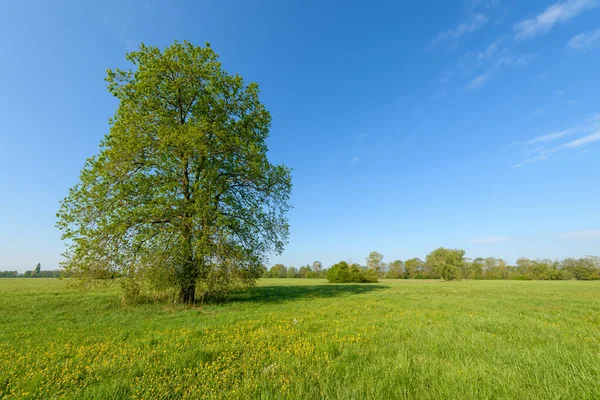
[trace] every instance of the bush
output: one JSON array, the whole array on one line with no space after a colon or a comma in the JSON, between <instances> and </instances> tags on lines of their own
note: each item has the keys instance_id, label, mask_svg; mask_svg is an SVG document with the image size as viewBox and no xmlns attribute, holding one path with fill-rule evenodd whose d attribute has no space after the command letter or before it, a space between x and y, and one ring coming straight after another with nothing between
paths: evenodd
<instances>
[{"instance_id":1,"label":"bush","mask_svg":"<svg viewBox=\"0 0 600 400\"><path fill-rule=\"evenodd\" d=\"M311 271L307 272L305 277L308 278L319 278L319 273L318 273L314 271Z\"/></svg>"},{"instance_id":2,"label":"bush","mask_svg":"<svg viewBox=\"0 0 600 400\"><path fill-rule=\"evenodd\" d=\"M327 270L327 279L333 283L348 283L353 282L358 283L377 282L378 276L377 272L372 269L365 269L355 264L349 265L346 261L341 261Z\"/></svg>"}]
</instances>

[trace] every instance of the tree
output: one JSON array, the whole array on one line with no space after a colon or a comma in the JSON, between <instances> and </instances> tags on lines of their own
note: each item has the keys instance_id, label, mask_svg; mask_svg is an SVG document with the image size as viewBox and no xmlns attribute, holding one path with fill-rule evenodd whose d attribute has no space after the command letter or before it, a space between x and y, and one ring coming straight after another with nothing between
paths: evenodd
<instances>
[{"instance_id":1,"label":"tree","mask_svg":"<svg viewBox=\"0 0 600 400\"><path fill-rule=\"evenodd\" d=\"M108 91L119 100L119 107L110 122L110 130L101 143L100 154L89 159L82 170L79 183L72 188L61 204L57 224L68 243L63 266L67 271L84 278L105 278L117 271L132 280L151 279L179 288L181 303L194 303L197 285L203 286L208 294L237 285L248 286L254 284L269 253L281 253L288 237L287 211L291 188L290 170L283 165L276 166L268 163L266 142L272 117L259 100L259 89L256 83L246 84L240 76L229 74L222 69L216 54L211 48L176 42L163 50L142 44L140 50L127 54L127 58L134 66L134 70L108 70Z\"/></svg>"},{"instance_id":2,"label":"tree","mask_svg":"<svg viewBox=\"0 0 600 400\"><path fill-rule=\"evenodd\" d=\"M311 268L308 264L299 268L298 274L300 278L306 278L309 273L311 272Z\"/></svg>"},{"instance_id":3,"label":"tree","mask_svg":"<svg viewBox=\"0 0 600 400\"><path fill-rule=\"evenodd\" d=\"M338 283L351 282L350 267L346 261L342 261L335 264L327 270L327 278L330 282L334 283Z\"/></svg>"},{"instance_id":4,"label":"tree","mask_svg":"<svg viewBox=\"0 0 600 400\"><path fill-rule=\"evenodd\" d=\"M403 277L403 275L404 263L400 260L396 260L389 263L388 270L386 274L386 277L390 279L399 279Z\"/></svg>"},{"instance_id":5,"label":"tree","mask_svg":"<svg viewBox=\"0 0 600 400\"><path fill-rule=\"evenodd\" d=\"M595 267L594 258L587 256L589 257L576 259L568 258L562 261L562 267L568 275L578 280L586 280L597 279L596 276L597 267Z\"/></svg>"},{"instance_id":6,"label":"tree","mask_svg":"<svg viewBox=\"0 0 600 400\"><path fill-rule=\"evenodd\" d=\"M461 249L448 249L440 247L427 255L426 259L426 263L444 279L447 280L454 280L459 278L459 272L464 262L465 251Z\"/></svg>"},{"instance_id":7,"label":"tree","mask_svg":"<svg viewBox=\"0 0 600 400\"><path fill-rule=\"evenodd\" d=\"M282 264L276 264L270 268L270 277L275 278L285 278L287 275L287 268Z\"/></svg>"},{"instance_id":8,"label":"tree","mask_svg":"<svg viewBox=\"0 0 600 400\"><path fill-rule=\"evenodd\" d=\"M322 269L322 263L319 261L314 261L312 264L312 270L318 274Z\"/></svg>"},{"instance_id":9,"label":"tree","mask_svg":"<svg viewBox=\"0 0 600 400\"><path fill-rule=\"evenodd\" d=\"M333 265L331 268L327 270L327 279L333 283L347 283L354 282L358 283L371 282L377 282L377 276L374 269L365 269L357 264L350 264L346 261L342 261Z\"/></svg>"},{"instance_id":10,"label":"tree","mask_svg":"<svg viewBox=\"0 0 600 400\"><path fill-rule=\"evenodd\" d=\"M381 276L384 271L385 263L384 265L383 259L383 255L380 253L374 251L370 253L369 252L368 258L367 256L366 263L367 267L372 269L376 272L378 276Z\"/></svg>"},{"instance_id":11,"label":"tree","mask_svg":"<svg viewBox=\"0 0 600 400\"><path fill-rule=\"evenodd\" d=\"M478 257L473 260L470 264L470 276L474 279L481 279L483 271L484 263L484 259L480 257Z\"/></svg>"},{"instance_id":12,"label":"tree","mask_svg":"<svg viewBox=\"0 0 600 400\"><path fill-rule=\"evenodd\" d=\"M298 271L295 267L291 266L287 269L286 276L288 278L298 278L299 276Z\"/></svg>"},{"instance_id":13,"label":"tree","mask_svg":"<svg viewBox=\"0 0 600 400\"><path fill-rule=\"evenodd\" d=\"M33 271L30 271L30 277L39 277L39 275L41 268L41 263L38 263Z\"/></svg>"},{"instance_id":14,"label":"tree","mask_svg":"<svg viewBox=\"0 0 600 400\"><path fill-rule=\"evenodd\" d=\"M406 261L404 265L405 271L405 277L408 279L422 278L421 274L423 267L423 261L418 258L413 258Z\"/></svg>"}]
</instances>

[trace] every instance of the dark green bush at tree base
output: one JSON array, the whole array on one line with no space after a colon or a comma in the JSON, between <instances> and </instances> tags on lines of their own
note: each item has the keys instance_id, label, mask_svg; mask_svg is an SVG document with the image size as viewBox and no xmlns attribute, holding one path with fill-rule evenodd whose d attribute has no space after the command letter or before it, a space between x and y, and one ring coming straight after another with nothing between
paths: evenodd
<instances>
[{"instance_id":1,"label":"dark green bush at tree base","mask_svg":"<svg viewBox=\"0 0 600 400\"><path fill-rule=\"evenodd\" d=\"M331 268L327 270L327 279L333 283L352 283L350 282L358 283L377 282L378 278L378 274L376 270L363 268L355 263L350 265L346 262L342 261L333 265Z\"/></svg>"}]
</instances>

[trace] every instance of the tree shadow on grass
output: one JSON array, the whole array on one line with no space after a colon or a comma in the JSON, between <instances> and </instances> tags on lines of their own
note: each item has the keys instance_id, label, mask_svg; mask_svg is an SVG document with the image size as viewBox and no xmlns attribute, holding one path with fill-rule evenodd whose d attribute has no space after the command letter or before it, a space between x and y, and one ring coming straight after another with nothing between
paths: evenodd
<instances>
[{"instance_id":1,"label":"tree shadow on grass","mask_svg":"<svg viewBox=\"0 0 600 400\"><path fill-rule=\"evenodd\" d=\"M369 284L328 284L324 285L299 285L281 286L277 285L273 286L260 286L251 288L243 292L237 293L231 297L229 301L233 302L274 303L280 303L303 299L315 299L322 298L343 297L368 293L388 289L388 286Z\"/></svg>"}]
</instances>

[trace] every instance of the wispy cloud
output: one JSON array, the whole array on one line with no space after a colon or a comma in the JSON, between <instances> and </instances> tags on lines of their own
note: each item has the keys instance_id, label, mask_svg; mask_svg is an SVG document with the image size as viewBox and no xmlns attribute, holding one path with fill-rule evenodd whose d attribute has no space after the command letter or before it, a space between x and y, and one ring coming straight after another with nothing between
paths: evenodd
<instances>
[{"instance_id":1,"label":"wispy cloud","mask_svg":"<svg viewBox=\"0 0 600 400\"><path fill-rule=\"evenodd\" d=\"M600 230L584 230L580 231L573 231L565 233L559 236L564 239L581 240L596 240L600 239Z\"/></svg>"},{"instance_id":2,"label":"wispy cloud","mask_svg":"<svg viewBox=\"0 0 600 400\"><path fill-rule=\"evenodd\" d=\"M500 46L503 40L502 38L495 40L494 42L487 46L485 50L479 53L478 52L477 58L480 60L489 60L493 58L500 50Z\"/></svg>"},{"instance_id":3,"label":"wispy cloud","mask_svg":"<svg viewBox=\"0 0 600 400\"><path fill-rule=\"evenodd\" d=\"M473 90L478 89L484 86L495 74L497 70L493 68L493 70L488 71L477 76L468 83L465 87L468 89Z\"/></svg>"},{"instance_id":4,"label":"wispy cloud","mask_svg":"<svg viewBox=\"0 0 600 400\"><path fill-rule=\"evenodd\" d=\"M354 164L360 160L358 157L353 157L350 161L351 164Z\"/></svg>"},{"instance_id":5,"label":"wispy cloud","mask_svg":"<svg viewBox=\"0 0 600 400\"><path fill-rule=\"evenodd\" d=\"M510 241L513 239L510 237L483 237L485 238L480 238L472 239L471 242L475 244L490 244L506 242Z\"/></svg>"},{"instance_id":6,"label":"wispy cloud","mask_svg":"<svg viewBox=\"0 0 600 400\"><path fill-rule=\"evenodd\" d=\"M432 40L431 45L435 46L450 41L453 46L457 45L460 38L467 34L471 34L483 27L489 20L485 15L478 13L471 15L468 20L462 23L455 28L441 33L434 39Z\"/></svg>"},{"instance_id":7,"label":"wispy cloud","mask_svg":"<svg viewBox=\"0 0 600 400\"><path fill-rule=\"evenodd\" d=\"M583 123L575 126L561 131L555 132L550 133L536 137L528 141L528 144L535 144L544 143L560 139L567 136L579 133L588 133L596 130L600 130L600 112L586 119L587 120Z\"/></svg>"},{"instance_id":8,"label":"wispy cloud","mask_svg":"<svg viewBox=\"0 0 600 400\"><path fill-rule=\"evenodd\" d=\"M564 144L564 148L578 148L595 142L600 141L600 130L591 134Z\"/></svg>"},{"instance_id":9,"label":"wispy cloud","mask_svg":"<svg viewBox=\"0 0 600 400\"><path fill-rule=\"evenodd\" d=\"M585 11L599 6L599 0L566 0L564 1L555 3L547 7L543 12L532 18L520 21L514 27L514 31L516 39L525 39L530 38L548 31L554 26L559 23L567 22L568 21Z\"/></svg>"},{"instance_id":10,"label":"wispy cloud","mask_svg":"<svg viewBox=\"0 0 600 400\"><path fill-rule=\"evenodd\" d=\"M580 52L586 52L592 50L600 45L600 29L586 33L582 33L575 36L568 42L568 46L573 50Z\"/></svg>"},{"instance_id":11,"label":"wispy cloud","mask_svg":"<svg viewBox=\"0 0 600 400\"><path fill-rule=\"evenodd\" d=\"M579 149L596 142L600 142L600 113L589 118L583 123L565 130L536 137L526 142L530 145L534 145L545 144L571 135L585 133L586 135L550 148L542 147L535 148L532 152L534 155L515 165L516 169L532 163L545 160L559 151Z\"/></svg>"},{"instance_id":12,"label":"wispy cloud","mask_svg":"<svg viewBox=\"0 0 600 400\"><path fill-rule=\"evenodd\" d=\"M483 53L479 53L478 57L480 60L485 58L480 58L480 54L490 54L498 52L504 54L498 57L489 56L486 70L475 77L464 87L467 89L474 90L482 87L493 78L500 69L507 67L519 67L525 65L535 58L535 53L530 53L518 56L508 54L508 50L495 50L492 52L487 52L490 48L490 46L496 46L497 41L489 46Z\"/></svg>"},{"instance_id":13,"label":"wispy cloud","mask_svg":"<svg viewBox=\"0 0 600 400\"><path fill-rule=\"evenodd\" d=\"M578 130L574 128L570 128L559 132L546 134L541 136L539 136L528 141L529 144L543 143L559 139L568 135L575 134Z\"/></svg>"}]
</instances>

